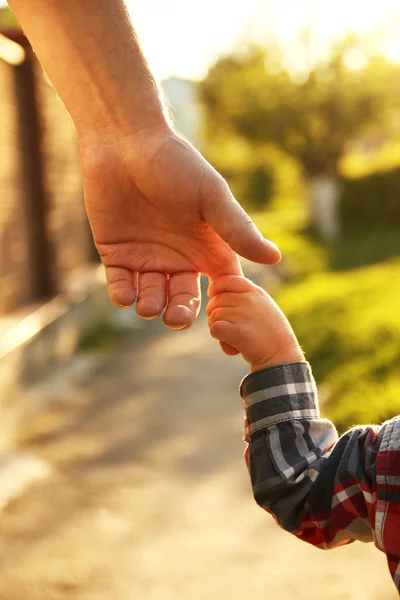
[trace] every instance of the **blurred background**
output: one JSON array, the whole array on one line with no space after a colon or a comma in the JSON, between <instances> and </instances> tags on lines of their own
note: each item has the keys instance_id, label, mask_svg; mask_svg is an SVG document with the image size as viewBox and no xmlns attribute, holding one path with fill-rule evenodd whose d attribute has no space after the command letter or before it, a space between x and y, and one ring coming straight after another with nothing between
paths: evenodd
<instances>
[{"instance_id":1,"label":"blurred background","mask_svg":"<svg viewBox=\"0 0 400 600\"><path fill-rule=\"evenodd\" d=\"M42 71L7 5L0 3L0 405L4 414L0 430L4 467L0 469L7 526L0 516L0 551L40 556L35 563L28 557L17 572L11 555L3 568L0 598L134 598L139 591L146 598L213 598L269 591L276 598L395 598L383 560L374 550L357 544L326 557L283 534L253 506L240 456L241 410L235 403L236 388L245 367L212 350L203 321L177 339L157 323L142 326L129 311L118 311L109 305L84 209L76 134L70 119ZM291 321L317 379L323 413L342 431L358 423L381 422L400 413L400 289L397 279L400 257L400 9L396 1L253 0L192 3L182 0L126 0L135 26L155 76L162 82L178 128L226 178L234 194L267 237L278 243L284 258L277 267L261 268L245 265L248 274L270 291ZM132 570L113 563L108 549L111 540L121 548L121 535L125 554L137 566ZM109 480L124 495L124 510L102 494ZM154 537L151 545L131 523L131 514L139 514ZM302 590L289 577L314 578L315 590ZM178 455L182 461L174 476L164 462L167 455L172 463ZM58 527L73 506L67 535ZM43 507L49 495L55 500L51 519ZM241 544L249 530L256 540L250 549ZM148 510L131 506L132 496L141 498ZM361 583L359 575L367 560L372 569ZM155 488L148 470L158 473L161 489ZM164 558L171 548L177 553L178 561ZM240 535L230 537L241 517ZM93 546L102 548L101 559L95 558ZM136 421L147 425L139 436ZM162 496L163 510L153 499ZM198 388L187 401L188 389ZM209 544L218 550L210 557Z\"/></svg>"}]
</instances>

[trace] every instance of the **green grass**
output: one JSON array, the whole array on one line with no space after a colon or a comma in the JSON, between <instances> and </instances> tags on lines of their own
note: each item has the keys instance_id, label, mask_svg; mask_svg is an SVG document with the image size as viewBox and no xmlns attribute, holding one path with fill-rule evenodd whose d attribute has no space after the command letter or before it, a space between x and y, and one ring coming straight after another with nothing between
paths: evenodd
<instances>
[{"instance_id":1,"label":"green grass","mask_svg":"<svg viewBox=\"0 0 400 600\"><path fill-rule=\"evenodd\" d=\"M280 246L284 256L283 267L290 277L275 295L277 301L287 315L311 364L319 386L324 413L334 420L341 432L356 423L379 422L400 413L400 283L398 277L400 270L400 231L379 231L348 233L334 246L326 246L308 231L301 215L289 218L279 213L270 215L256 215L255 220L263 232Z\"/></svg>"}]
</instances>

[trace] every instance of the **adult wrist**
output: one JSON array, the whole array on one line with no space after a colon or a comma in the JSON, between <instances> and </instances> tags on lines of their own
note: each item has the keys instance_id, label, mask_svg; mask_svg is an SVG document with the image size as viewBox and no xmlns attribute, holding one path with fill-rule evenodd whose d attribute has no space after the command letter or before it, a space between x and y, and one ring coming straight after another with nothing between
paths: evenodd
<instances>
[{"instance_id":1,"label":"adult wrist","mask_svg":"<svg viewBox=\"0 0 400 600\"><path fill-rule=\"evenodd\" d=\"M107 144L120 141L129 138L135 140L144 135L157 133L164 134L171 134L173 130L171 125L164 111L160 109L149 115L149 113L142 117L116 118L112 115L99 119L94 123L90 120L86 123L82 122L77 124L77 129L79 141L81 148L87 146L95 146L99 144Z\"/></svg>"}]
</instances>

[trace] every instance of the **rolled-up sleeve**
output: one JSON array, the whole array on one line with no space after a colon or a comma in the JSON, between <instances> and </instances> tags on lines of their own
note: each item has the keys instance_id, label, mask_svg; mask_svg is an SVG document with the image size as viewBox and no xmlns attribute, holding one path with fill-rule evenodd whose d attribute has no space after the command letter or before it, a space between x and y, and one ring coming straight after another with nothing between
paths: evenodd
<instances>
[{"instance_id":1,"label":"rolled-up sleeve","mask_svg":"<svg viewBox=\"0 0 400 600\"><path fill-rule=\"evenodd\" d=\"M373 425L353 428L340 438L332 422L320 417L316 387L308 362L281 365L251 374L243 380L240 389L245 408L245 424L246 458L256 502L273 516L281 527L302 539L320 548L328 549L355 541L372 541L387 554L390 569L396 584L400 589L400 419L396 418L379 427Z\"/></svg>"}]
</instances>

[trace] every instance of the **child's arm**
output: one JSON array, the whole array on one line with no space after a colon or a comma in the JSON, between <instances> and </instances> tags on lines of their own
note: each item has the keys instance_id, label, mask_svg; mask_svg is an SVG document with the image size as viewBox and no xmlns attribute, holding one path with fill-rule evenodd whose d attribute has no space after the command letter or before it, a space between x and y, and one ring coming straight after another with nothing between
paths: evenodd
<instances>
[{"instance_id":1,"label":"child's arm","mask_svg":"<svg viewBox=\"0 0 400 600\"><path fill-rule=\"evenodd\" d=\"M339 439L332 423L319 417L317 392L309 365L305 362L296 338L286 318L266 292L245 279L229 276L213 281L208 292L212 298L207 309L211 334L221 342L224 348L234 348L251 364L251 374L242 382L241 392L246 412L246 457L256 502L273 515L279 524L288 531L320 548L332 548L355 540L372 541L387 554L390 569L396 584L400 590L400 419L396 418L380 427L368 426L354 428Z\"/></svg>"}]
</instances>

